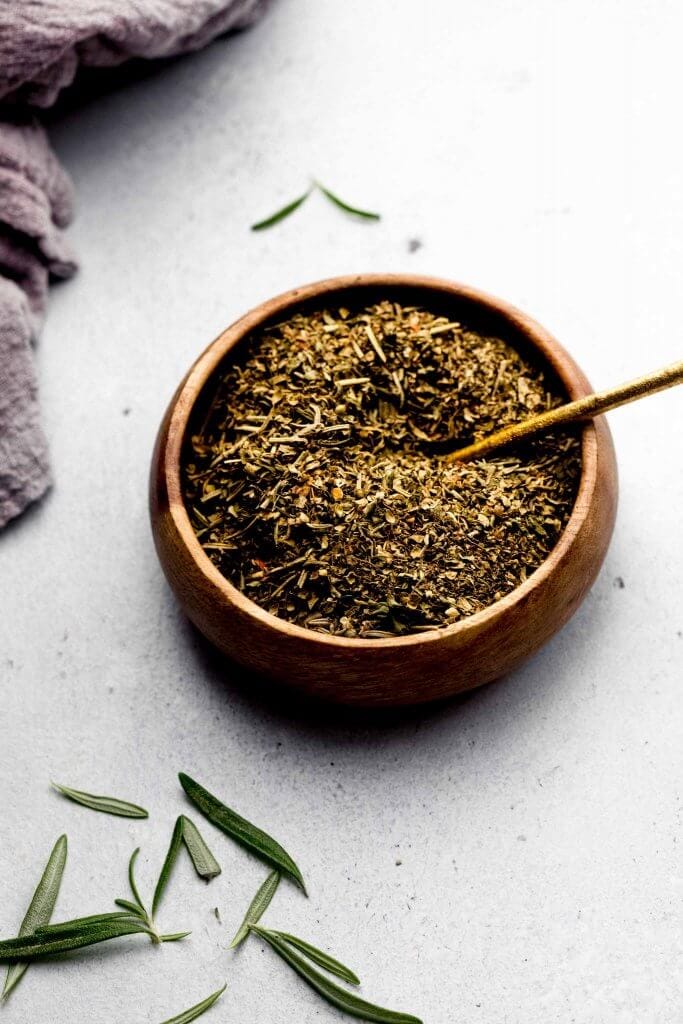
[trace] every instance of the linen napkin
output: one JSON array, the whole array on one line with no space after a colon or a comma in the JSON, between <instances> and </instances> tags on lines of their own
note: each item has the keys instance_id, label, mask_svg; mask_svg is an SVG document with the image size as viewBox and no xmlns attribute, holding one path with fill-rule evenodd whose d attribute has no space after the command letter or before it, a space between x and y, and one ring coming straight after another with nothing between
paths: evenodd
<instances>
[{"instance_id":1,"label":"linen napkin","mask_svg":"<svg viewBox=\"0 0 683 1024\"><path fill-rule=\"evenodd\" d=\"M50 279L70 277L77 265L62 232L72 216L72 191L69 179L51 149L37 113L55 102L61 90L72 83L80 67L113 67L129 59L167 57L198 49L226 31L246 28L262 14L269 0L12 0L0 5L0 528L45 493L51 482L47 445L40 420L32 346L42 323Z\"/></svg>"}]
</instances>

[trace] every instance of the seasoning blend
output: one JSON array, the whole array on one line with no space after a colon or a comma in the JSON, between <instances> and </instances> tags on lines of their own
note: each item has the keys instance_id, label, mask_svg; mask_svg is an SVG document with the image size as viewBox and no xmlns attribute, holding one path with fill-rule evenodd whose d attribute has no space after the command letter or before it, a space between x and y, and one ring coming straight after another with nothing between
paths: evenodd
<instances>
[{"instance_id":1,"label":"seasoning blend","mask_svg":"<svg viewBox=\"0 0 683 1024\"><path fill-rule=\"evenodd\" d=\"M182 473L185 501L192 525L204 550L227 579L268 612L310 629L339 636L375 639L437 629L483 609L514 589L545 560L569 518L582 469L577 431L547 435L514 452L469 463L447 463L438 456L438 441L456 448L563 402L542 371L501 338L484 335L419 307L386 301L352 312L344 308L299 313L250 337L237 360L215 375L189 426Z\"/></svg>"}]
</instances>

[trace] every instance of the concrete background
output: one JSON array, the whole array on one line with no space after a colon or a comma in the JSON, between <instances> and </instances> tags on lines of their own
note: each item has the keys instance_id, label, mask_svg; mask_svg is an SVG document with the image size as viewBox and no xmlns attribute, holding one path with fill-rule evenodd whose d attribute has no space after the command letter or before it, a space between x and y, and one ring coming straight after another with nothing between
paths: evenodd
<instances>
[{"instance_id":1,"label":"concrete background","mask_svg":"<svg viewBox=\"0 0 683 1024\"><path fill-rule=\"evenodd\" d=\"M488 3L280 0L257 29L130 81L105 97L78 104L55 120L51 136L77 187L79 213L70 235L83 263L77 279L54 290L39 353L42 398L57 482L52 495L0 537L2 697L0 931L14 935L54 838L67 830L71 847L57 918L104 910L124 889L126 856L141 843L140 882L150 893L177 814L187 806L174 774L185 769L279 838L297 859L309 883L309 901L284 884L266 919L330 949L360 972L366 997L438 1024L676 1024L683 1009L682 729L683 563L681 539L683 402L675 391L611 414L622 479L615 538L599 581L572 623L523 670L461 702L382 719L304 708L256 691L229 675L179 614L157 565L147 523L146 478L155 431L167 401L191 360L220 329L261 299L305 281L357 270L413 270L467 281L517 303L554 331L600 387L680 358L683 213L680 113L682 11L677 2L494 0ZM160 1022L229 981L224 1001L205 1019L308 1024L341 1019L254 940L233 957L224 949L265 871L206 825L224 874L206 890L183 860L165 904L163 927L194 929L191 940L158 951L135 938L31 969L0 1014L7 1023ZM317 197L273 232L252 236L248 225L300 192L309 174L384 215L379 225L353 223ZM145 803L152 818L140 824L93 814L48 791L48 778Z\"/></svg>"}]
</instances>

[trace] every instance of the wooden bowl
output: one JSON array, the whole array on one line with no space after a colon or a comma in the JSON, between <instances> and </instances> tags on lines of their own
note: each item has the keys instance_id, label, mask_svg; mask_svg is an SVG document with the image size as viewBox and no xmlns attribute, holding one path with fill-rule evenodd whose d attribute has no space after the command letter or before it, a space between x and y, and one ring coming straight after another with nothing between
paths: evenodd
<instances>
[{"instance_id":1,"label":"wooden bowl","mask_svg":"<svg viewBox=\"0 0 683 1024\"><path fill-rule=\"evenodd\" d=\"M195 536L181 494L181 454L189 417L208 379L248 334L270 322L284 319L303 307L366 304L386 297L407 304L421 304L436 313L463 320L469 326L494 333L543 362L571 400L590 392L587 378L556 340L535 321L502 301L465 286L436 279L406 275L361 275L336 278L299 288L261 304L222 333L196 361L174 395L159 430L151 470L151 521L157 552L168 581L189 618L208 639L233 660L260 675L330 701L367 706L409 705L443 698L498 679L529 657L558 631L578 607L599 572L612 533L617 502L617 474L611 435L603 417L588 423L582 432L582 472L576 502L566 527L547 559L522 585L486 609L445 628L415 635L373 640L333 637L289 623L268 613L231 585L208 558Z\"/></svg>"}]
</instances>

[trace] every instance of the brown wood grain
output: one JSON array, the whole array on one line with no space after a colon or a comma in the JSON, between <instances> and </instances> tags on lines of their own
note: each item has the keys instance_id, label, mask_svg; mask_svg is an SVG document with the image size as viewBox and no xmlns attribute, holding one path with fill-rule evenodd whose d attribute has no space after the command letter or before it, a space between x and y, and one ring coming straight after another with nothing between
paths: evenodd
<instances>
[{"instance_id":1,"label":"brown wood grain","mask_svg":"<svg viewBox=\"0 0 683 1024\"><path fill-rule=\"evenodd\" d=\"M190 619L208 639L233 660L270 679L330 701L367 706L388 706L422 703L462 692L501 677L534 653L562 627L578 607L596 577L606 553L615 520L617 497L617 472L610 431L602 416L585 425L582 434L582 473L576 503L566 527L549 557L522 585L490 607L441 630L391 639L367 640L332 637L289 623L269 614L231 585L208 558L195 536L182 500L180 468L182 447L189 416L208 378L249 333L271 320L287 317L304 304L364 304L383 298L418 304L497 332L512 345L543 358L572 401L591 392L589 382L562 346L536 322L502 301L465 286L436 279L406 275L359 275L331 279L291 291L261 304L222 333L197 360L175 393L160 427L153 456L150 483L150 511L156 550L171 588Z\"/></svg>"}]
</instances>

